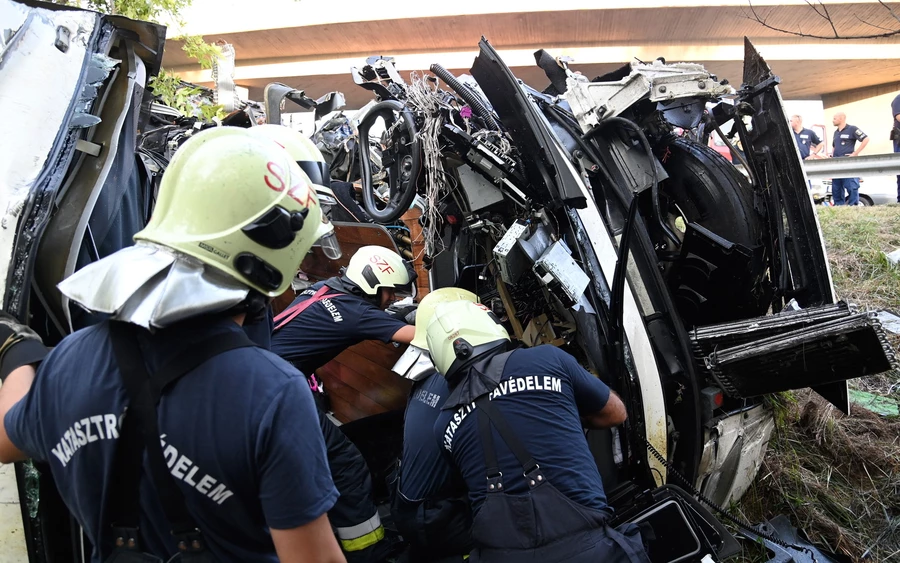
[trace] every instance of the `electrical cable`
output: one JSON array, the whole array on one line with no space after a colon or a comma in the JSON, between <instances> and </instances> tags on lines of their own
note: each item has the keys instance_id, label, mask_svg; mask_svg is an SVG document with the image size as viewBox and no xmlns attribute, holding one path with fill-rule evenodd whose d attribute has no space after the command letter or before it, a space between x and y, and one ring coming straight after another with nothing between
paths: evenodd
<instances>
[{"instance_id":1,"label":"electrical cable","mask_svg":"<svg viewBox=\"0 0 900 563\"><path fill-rule=\"evenodd\" d=\"M444 105L437 84L421 77L416 73L410 73L410 83L406 88L407 106L423 119L423 125L419 132L419 140L422 146L424 167L426 172L424 221L430 227L425 234L424 252L432 257L436 255L436 240L443 221L439 209L439 195L446 176L444 169L440 141L440 136L444 121L442 111Z\"/></svg>"},{"instance_id":2,"label":"electrical cable","mask_svg":"<svg viewBox=\"0 0 900 563\"><path fill-rule=\"evenodd\" d=\"M807 553L814 563L818 563L814 553L810 548L788 543L773 535L763 532L752 525L732 515L727 511L709 499L693 487L690 481L673 468L672 468L666 459L646 438L644 441L650 453L666 468L668 472L676 477L682 482L689 492L699 500L710 507L721 516L741 529L752 533L757 536L786 549Z\"/></svg>"}]
</instances>

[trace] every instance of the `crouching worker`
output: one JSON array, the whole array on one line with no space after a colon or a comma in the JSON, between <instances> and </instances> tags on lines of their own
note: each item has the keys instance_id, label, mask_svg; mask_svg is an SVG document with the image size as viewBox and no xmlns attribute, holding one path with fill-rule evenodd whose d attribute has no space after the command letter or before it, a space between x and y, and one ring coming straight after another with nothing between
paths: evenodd
<instances>
[{"instance_id":1,"label":"crouching worker","mask_svg":"<svg viewBox=\"0 0 900 563\"><path fill-rule=\"evenodd\" d=\"M475 548L469 561L488 563L515 563L526 561L581 563L649 563L636 525L626 525L621 532L607 525L613 514L606 500L600 475L582 431L582 423L595 429L619 425L627 418L623 403L606 385L583 369L572 356L551 345L510 351L508 333L485 307L469 302L439 303L427 331L427 344L435 365L448 381L450 392L434 428L434 437L465 480L474 514L473 533Z\"/></svg>"},{"instance_id":2,"label":"crouching worker","mask_svg":"<svg viewBox=\"0 0 900 563\"><path fill-rule=\"evenodd\" d=\"M179 149L163 176L153 217L145 229L135 235L136 243L82 269L59 285L60 291L89 311L109 315L109 319L65 337L34 371L34 353L20 354L22 366L10 373L0 389L0 462L7 463L31 457L48 463L63 500L93 545L92 562L166 561L223 562L344 562L326 515L338 496L327 463L325 445L320 433L308 431L319 422L306 380L293 366L273 354L253 346L240 327L244 319L258 314L272 297L284 291L313 242L333 229L322 220L318 201L296 164L275 144L259 140L242 129L222 127L198 133Z\"/></svg>"},{"instance_id":3,"label":"crouching worker","mask_svg":"<svg viewBox=\"0 0 900 563\"><path fill-rule=\"evenodd\" d=\"M471 526L471 513L464 483L458 472L443 459L442 447L434 440L433 427L449 394L447 380L433 368L421 375L412 388L405 414L402 455L392 505L392 515L399 531L410 544L409 563L441 563L462 562L472 549ZM415 336L410 344L427 354L426 330L437 304L462 300L477 304L478 299L474 293L458 288L442 288L429 293L420 303L415 316Z\"/></svg>"},{"instance_id":4,"label":"crouching worker","mask_svg":"<svg viewBox=\"0 0 900 563\"><path fill-rule=\"evenodd\" d=\"M383 310L395 301L397 290L409 290L416 275L398 254L384 247L366 246L357 250L350 260L344 275L319 282L300 294L291 305L276 317L272 345L272 351L289 361L310 379L310 387L319 387L314 372L351 346L369 339L410 343L415 331L413 326ZM371 476L365 460L357 448L320 407L319 412L320 426L324 434L333 480L341 496L328 514L349 563L365 563L381 561L395 550L393 543L387 538L374 502Z\"/></svg>"}]
</instances>

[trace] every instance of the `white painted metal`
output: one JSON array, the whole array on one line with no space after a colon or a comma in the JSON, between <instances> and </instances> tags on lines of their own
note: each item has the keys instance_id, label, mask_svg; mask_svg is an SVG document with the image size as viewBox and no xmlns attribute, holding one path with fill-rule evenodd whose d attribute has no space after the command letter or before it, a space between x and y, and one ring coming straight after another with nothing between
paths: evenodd
<instances>
[{"instance_id":1,"label":"white painted metal","mask_svg":"<svg viewBox=\"0 0 900 563\"><path fill-rule=\"evenodd\" d=\"M81 75L87 42L93 30L96 17L93 13L77 11L51 11L27 7L9 0L0 0L0 34L10 23L19 36L11 38L4 53L0 73L0 107L4 108L4 135L0 135L0 212L3 216L0 226L0 291L5 292L8 269L18 221L29 192L41 171L56 138L60 125L65 119ZM71 37L68 50L63 52L54 46L58 26L67 27ZM33 15L25 22L29 12Z\"/></svg>"},{"instance_id":2,"label":"white painted metal","mask_svg":"<svg viewBox=\"0 0 900 563\"><path fill-rule=\"evenodd\" d=\"M667 436L666 411L660 376L648 333L639 309L630 281L626 280L624 292L623 315L625 336L633 358L637 375L637 383L641 391L646 438L663 456L667 456ZM585 228L608 285L611 286L617 262L616 250L590 192L582 181L579 186L588 203L586 208L576 210ZM665 484L667 469L647 452L646 459L658 485ZM580 178L567 158L563 158L573 177ZM558 140L554 139L557 150L563 150L559 147Z\"/></svg>"},{"instance_id":3,"label":"white painted metal","mask_svg":"<svg viewBox=\"0 0 900 563\"><path fill-rule=\"evenodd\" d=\"M697 483L700 490L708 497L725 499L722 505L726 506L732 501L740 499L748 489L756 475L763 460L774 426L774 420L770 410L762 404L748 411L730 416L719 421L714 428L705 431L705 435L707 439L702 453ZM738 448L739 453L732 454L739 456L736 465L724 464L734 448Z\"/></svg>"},{"instance_id":4,"label":"white painted metal","mask_svg":"<svg viewBox=\"0 0 900 563\"><path fill-rule=\"evenodd\" d=\"M665 64L658 60L650 64L631 63L632 73L618 81L604 82L588 82L584 76L569 74L565 96L583 131L587 132L607 118L617 116L640 100L646 98L651 101L662 102L682 98L706 97L711 99L734 91L730 86L722 85L715 81L702 65L690 63Z\"/></svg>"}]
</instances>

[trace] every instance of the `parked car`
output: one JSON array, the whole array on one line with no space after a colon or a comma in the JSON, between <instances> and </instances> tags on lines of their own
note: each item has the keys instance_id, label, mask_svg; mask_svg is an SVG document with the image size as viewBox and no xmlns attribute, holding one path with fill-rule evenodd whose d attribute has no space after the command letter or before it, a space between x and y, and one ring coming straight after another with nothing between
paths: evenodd
<instances>
[{"instance_id":1,"label":"parked car","mask_svg":"<svg viewBox=\"0 0 900 563\"><path fill-rule=\"evenodd\" d=\"M886 204L897 203L897 184L895 176L879 176L860 177L859 201L862 206L882 205ZM815 202L831 205L832 200L831 190L832 184L831 180L811 181L811 191Z\"/></svg>"}]
</instances>

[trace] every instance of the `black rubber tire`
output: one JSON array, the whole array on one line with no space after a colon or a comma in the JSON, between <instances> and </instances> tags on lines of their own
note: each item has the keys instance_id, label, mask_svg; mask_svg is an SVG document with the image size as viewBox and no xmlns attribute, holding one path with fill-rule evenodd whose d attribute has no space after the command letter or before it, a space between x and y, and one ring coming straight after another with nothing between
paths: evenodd
<instances>
[{"instance_id":1,"label":"black rubber tire","mask_svg":"<svg viewBox=\"0 0 900 563\"><path fill-rule=\"evenodd\" d=\"M725 239L761 253L765 228L764 218L754 207L754 192L747 179L730 163L712 148L684 138L675 138L662 149L664 167L670 177L662 185L661 196L670 212L674 209L680 212L686 222L696 223ZM667 267L666 274L677 307L687 326L698 326L764 315L768 307L765 260L741 260L737 267L734 262L715 264L696 255L690 254Z\"/></svg>"}]
</instances>

